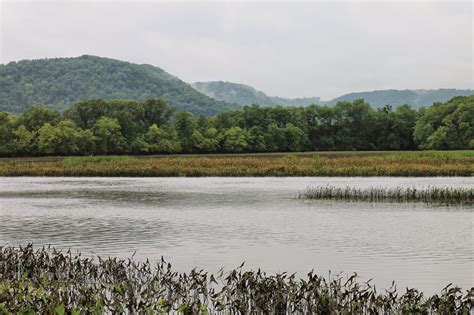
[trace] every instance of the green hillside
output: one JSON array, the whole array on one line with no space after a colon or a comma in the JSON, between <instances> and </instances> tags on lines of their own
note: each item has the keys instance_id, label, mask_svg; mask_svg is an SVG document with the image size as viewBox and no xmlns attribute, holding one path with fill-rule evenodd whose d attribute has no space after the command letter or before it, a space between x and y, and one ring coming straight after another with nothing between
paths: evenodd
<instances>
[{"instance_id":1,"label":"green hillside","mask_svg":"<svg viewBox=\"0 0 474 315\"><path fill-rule=\"evenodd\" d=\"M209 82L198 82L191 85L154 66L144 64L140 65L107 58L85 55L77 58L63 58L27 60L0 65L0 110L19 114L31 105L39 104L63 111L75 102L91 99L128 99L142 101L152 98L162 98L180 111L189 111L195 114L213 115L225 111L237 109L241 105L247 104L301 106L317 103L334 105L339 101L351 101L362 98L376 108L389 104L395 106L402 104L407 104L417 108L430 105L436 102L445 102L455 96L474 95L474 90L441 89L435 90L386 90L352 93L341 96L329 101L322 101L317 97L292 99L267 95L247 85L221 81Z\"/></svg>"},{"instance_id":2,"label":"green hillside","mask_svg":"<svg viewBox=\"0 0 474 315\"><path fill-rule=\"evenodd\" d=\"M431 106L434 102L446 102L456 96L468 96L474 94L474 90L447 89L425 90L383 90L351 93L343 95L328 101L322 101L319 97L301 98L292 99L274 96L270 96L247 85L220 81L212 81L210 82L198 82L191 84L194 88L210 97L223 101L244 105L250 104L271 105L304 106L311 104L317 104L334 105L340 101L353 101L359 99L363 99L373 106L378 108L387 105L391 105L395 107L399 105L406 104L416 108L427 106Z\"/></svg>"},{"instance_id":3,"label":"green hillside","mask_svg":"<svg viewBox=\"0 0 474 315\"><path fill-rule=\"evenodd\" d=\"M456 96L468 96L474 94L474 90L447 89L425 90L392 90L383 90L364 92L350 93L336 98L326 103L333 105L340 101L353 101L357 99L363 99L375 107L381 107L387 105L397 106L399 105L406 104L416 108L430 106L436 102L446 102Z\"/></svg>"},{"instance_id":4,"label":"green hillside","mask_svg":"<svg viewBox=\"0 0 474 315\"><path fill-rule=\"evenodd\" d=\"M219 81L214 81L210 82L196 82L190 85L198 91L208 96L222 101L244 105L250 104L271 105L275 105L271 98L262 92L258 91L252 87L247 85L235 83Z\"/></svg>"},{"instance_id":5,"label":"green hillside","mask_svg":"<svg viewBox=\"0 0 474 315\"><path fill-rule=\"evenodd\" d=\"M275 97L269 96L262 92L248 85L221 81L211 81L209 82L197 82L192 84L193 87L200 92L218 100L242 105L255 104L271 106L275 105L298 106L304 106L316 103L320 103L320 99L318 97L306 98L294 98L294 99L279 97Z\"/></svg>"},{"instance_id":6,"label":"green hillside","mask_svg":"<svg viewBox=\"0 0 474 315\"><path fill-rule=\"evenodd\" d=\"M84 55L76 58L63 58L32 60L26 60L0 65L0 111L6 111L19 114L32 104L42 104L55 109L62 110L78 101L90 99L123 99L144 100L152 98L162 98L181 111L189 111L195 114L204 114L211 115L234 108L237 106L213 99L195 90L188 84L169 74L160 68L145 64L141 65L100 57Z\"/></svg>"}]
</instances>

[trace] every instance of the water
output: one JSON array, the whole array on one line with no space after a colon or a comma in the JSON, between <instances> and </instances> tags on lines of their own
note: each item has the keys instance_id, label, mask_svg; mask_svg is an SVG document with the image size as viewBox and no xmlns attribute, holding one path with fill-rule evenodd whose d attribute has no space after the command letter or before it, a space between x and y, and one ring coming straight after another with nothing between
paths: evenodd
<instances>
[{"instance_id":1,"label":"water","mask_svg":"<svg viewBox=\"0 0 474 315\"><path fill-rule=\"evenodd\" d=\"M400 287L415 287L429 293L439 292L444 286L452 282L463 288L473 287L474 239L474 210L466 207L431 206L423 204L359 203L297 200L296 195L310 186L329 184L339 186L353 185L357 187L382 186L440 186L473 187L474 178L0 178L0 244L18 245L31 242L37 245L49 244L62 248L70 248L87 254L112 255L128 258L136 251L135 258L156 260L163 256L179 271L188 271L195 266L214 272L223 267L230 269L245 261L248 269L260 267L269 272L289 271L303 275L312 269L321 274L343 272L343 276L356 271L365 281L372 277L378 287L387 288L394 279Z\"/></svg>"}]
</instances>

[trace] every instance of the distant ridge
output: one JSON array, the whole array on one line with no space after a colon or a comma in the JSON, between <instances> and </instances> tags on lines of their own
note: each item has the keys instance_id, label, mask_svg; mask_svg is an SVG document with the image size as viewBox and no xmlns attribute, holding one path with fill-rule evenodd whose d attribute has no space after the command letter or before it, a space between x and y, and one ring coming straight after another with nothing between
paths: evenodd
<instances>
[{"instance_id":1,"label":"distant ridge","mask_svg":"<svg viewBox=\"0 0 474 315\"><path fill-rule=\"evenodd\" d=\"M324 101L317 97L292 99L279 97L272 97L248 85L219 81L212 81L210 82L198 82L191 84L194 88L203 93L218 100L244 105L249 104L274 105L280 104L290 106L302 106L315 103L320 104L334 105L339 101L352 101L358 99L363 99L375 107L381 107L387 105L391 105L395 107L399 105L406 104L410 105L415 108L432 105L435 102L445 102L456 96L466 96L474 94L474 90L464 89L409 90L397 90L393 89L351 93L343 95L328 101Z\"/></svg>"},{"instance_id":2,"label":"distant ridge","mask_svg":"<svg viewBox=\"0 0 474 315\"><path fill-rule=\"evenodd\" d=\"M137 64L113 59L87 55L78 57L26 60L0 65L0 110L19 114L31 105L38 104L62 110L79 101L90 99L122 99L145 100L151 98L161 98L181 111L189 111L195 114L214 115L221 112L238 109L243 105L256 104L267 106L283 105L290 106L305 106L310 104L333 105L340 101L350 101L361 98L375 107L387 105L396 106L402 104L407 104L417 108L431 105L435 102L445 102L455 96L474 95L474 90L443 89L431 90L385 90L350 93L325 102L318 97L300 98L287 98L267 95L248 85L222 81L200 82L189 84L170 74L158 67L146 64Z\"/></svg>"},{"instance_id":3,"label":"distant ridge","mask_svg":"<svg viewBox=\"0 0 474 315\"><path fill-rule=\"evenodd\" d=\"M80 57L27 60L0 65L0 111L19 113L25 110L29 106L35 104L42 104L56 109L63 110L75 102L88 99L126 99L143 100L151 98L162 98L179 110L192 112L196 114L204 114L211 115L235 108L236 106L211 98L195 90L188 84L157 67L145 64L140 65L122 61L94 56L86 55Z\"/></svg>"},{"instance_id":4,"label":"distant ridge","mask_svg":"<svg viewBox=\"0 0 474 315\"><path fill-rule=\"evenodd\" d=\"M212 81L208 82L196 82L191 84L192 87L204 94L215 99L223 101L242 105L253 104L257 104L271 106L275 105L298 106L303 106L315 103L320 103L321 101L319 97L304 98L298 98L290 99L292 98L275 97L269 96L262 92L250 86L243 84L221 81Z\"/></svg>"},{"instance_id":5,"label":"distant ridge","mask_svg":"<svg viewBox=\"0 0 474 315\"><path fill-rule=\"evenodd\" d=\"M425 90L397 90L391 89L389 90L380 90L365 92L350 93L336 98L326 102L327 104L334 105L339 101L352 101L356 99L363 99L374 107L381 107L386 105L399 106L397 105L408 104L415 108L418 108L431 105L436 102L446 102L456 96L468 96L474 94L474 90L464 89L447 89Z\"/></svg>"}]
</instances>

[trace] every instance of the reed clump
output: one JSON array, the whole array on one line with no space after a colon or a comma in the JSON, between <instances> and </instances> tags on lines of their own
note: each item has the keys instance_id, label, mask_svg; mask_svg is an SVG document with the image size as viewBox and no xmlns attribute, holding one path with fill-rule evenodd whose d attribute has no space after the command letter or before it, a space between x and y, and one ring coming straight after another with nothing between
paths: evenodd
<instances>
[{"instance_id":1,"label":"reed clump","mask_svg":"<svg viewBox=\"0 0 474 315\"><path fill-rule=\"evenodd\" d=\"M171 265L162 259L154 265L150 261L138 262L131 259L124 260L115 258L83 257L70 251L63 252L48 248L34 249L31 244L24 247L0 247L0 314L7 314L99 314L108 313L139 314L169 313L192 314L389 314L468 314L473 308L474 288L464 291L450 284L438 294L427 296L415 289L398 290L394 284L388 289L380 292L369 282L359 282L356 274L344 278L338 275L327 278L319 276L312 271L304 278L298 278L293 274L284 273L269 275L262 271L244 271L242 265L236 269L214 275L204 271L194 269L187 273L174 272Z\"/></svg>"},{"instance_id":2,"label":"reed clump","mask_svg":"<svg viewBox=\"0 0 474 315\"><path fill-rule=\"evenodd\" d=\"M417 202L447 204L459 204L470 205L474 204L474 190L467 188L439 187L429 187L425 188L405 187L385 188L373 187L367 188L343 187L338 187L329 185L327 186L308 187L306 191L298 195L300 199L332 200L353 201L376 202L396 202L400 203L409 202Z\"/></svg>"}]
</instances>

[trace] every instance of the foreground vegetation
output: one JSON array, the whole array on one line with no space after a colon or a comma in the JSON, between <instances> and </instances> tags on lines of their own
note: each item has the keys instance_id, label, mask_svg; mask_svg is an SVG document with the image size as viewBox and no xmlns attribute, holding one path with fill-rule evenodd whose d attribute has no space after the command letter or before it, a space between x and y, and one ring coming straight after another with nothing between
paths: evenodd
<instances>
[{"instance_id":1,"label":"foreground vegetation","mask_svg":"<svg viewBox=\"0 0 474 315\"><path fill-rule=\"evenodd\" d=\"M356 274L346 279L338 275L327 278L319 276L312 271L304 278L300 279L294 274L285 273L269 275L262 271L244 271L243 265L227 272L220 271L217 275L194 269L187 273L174 272L171 265L162 260L155 264L114 258L86 257L68 252L64 253L48 248L34 250L32 244L25 247L0 247L0 314L33 313L53 314L152 313L176 312L185 314L232 313L241 314L262 313L283 314L287 313L348 314L405 314L409 313L426 314L468 314L473 308L474 288L465 291L449 285L438 294L428 297L414 288L399 292L394 284L387 290L379 291L369 282L359 283Z\"/></svg>"},{"instance_id":2,"label":"foreground vegetation","mask_svg":"<svg viewBox=\"0 0 474 315\"><path fill-rule=\"evenodd\" d=\"M0 156L98 155L126 154L226 153L319 151L324 150L374 150L465 149L474 148L474 96L456 97L446 103L438 103L418 111L406 106L399 106L394 110L389 106L375 109L362 100L338 102L335 106L275 107L246 106L241 110L221 113L213 117L202 116L196 117L191 112L177 112L162 100L150 100L142 102L121 100L111 101L93 100L77 103L63 113L35 105L17 117L0 111Z\"/></svg>"},{"instance_id":3,"label":"foreground vegetation","mask_svg":"<svg viewBox=\"0 0 474 315\"><path fill-rule=\"evenodd\" d=\"M135 177L200 176L472 176L474 172L474 151L434 151L432 152L357 152L353 153L343 152L307 153L290 155L286 154L269 154L211 155L142 156L136 157L128 156L64 157L26 158L16 158L0 159L0 176L126 176Z\"/></svg>"},{"instance_id":4,"label":"foreground vegetation","mask_svg":"<svg viewBox=\"0 0 474 315\"><path fill-rule=\"evenodd\" d=\"M376 202L417 202L447 204L455 204L474 205L474 190L464 188L434 187L422 188L422 189L398 187L394 188L379 188L373 187L362 189L350 187L320 186L318 187L311 187L299 195L299 198L304 199L329 200L359 201Z\"/></svg>"}]
</instances>

